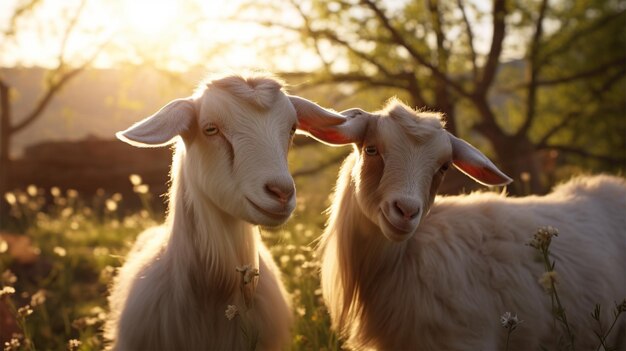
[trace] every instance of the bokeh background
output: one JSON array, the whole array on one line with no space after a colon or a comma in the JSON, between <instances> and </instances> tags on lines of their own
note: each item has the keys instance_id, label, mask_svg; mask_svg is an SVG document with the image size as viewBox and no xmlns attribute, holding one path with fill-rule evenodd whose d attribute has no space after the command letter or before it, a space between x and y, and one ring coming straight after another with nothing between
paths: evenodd
<instances>
[{"instance_id":1,"label":"bokeh background","mask_svg":"<svg viewBox=\"0 0 626 351\"><path fill-rule=\"evenodd\" d=\"M11 349L100 349L104 346L98 333L106 312L106 287L139 231L163 221L171 149L136 149L114 139L114 133L149 115L174 98L188 96L207 74L224 71L269 70L287 82L287 90L337 110L355 107L377 111L392 95L417 108L444 112L449 130L476 145L516 181L506 189L513 196L547 193L554 184L579 174L604 172L622 175L626 162L626 2L618 0L361 0L331 1L285 0L248 1L180 0L2 0L0 8L0 270L0 343ZM321 303L314 241L320 235L338 167L351 147L330 148L298 135L289 161L298 189L298 207L292 219L281 228L263 229L263 236L285 274L285 282L293 296L297 319L291 348L298 350L340 349L341 343L329 329L328 314ZM480 188L456 171L450 171L441 192L455 195Z\"/></svg>"}]
</instances>

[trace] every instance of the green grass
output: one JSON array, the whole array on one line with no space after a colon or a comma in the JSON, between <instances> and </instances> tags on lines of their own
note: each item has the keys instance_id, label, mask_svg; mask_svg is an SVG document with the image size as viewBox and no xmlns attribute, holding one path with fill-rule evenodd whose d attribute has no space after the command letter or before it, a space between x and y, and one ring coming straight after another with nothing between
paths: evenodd
<instances>
[{"instance_id":1,"label":"green grass","mask_svg":"<svg viewBox=\"0 0 626 351\"><path fill-rule=\"evenodd\" d=\"M107 289L116 268L120 266L136 237L142 231L163 221L162 214L155 214L148 207L131 213L122 213L124 199L118 194L107 194L101 190L88 204L74 190L63 194L57 189L47 191L31 186L26 191L12 193L5 198L12 204L9 229L31 239L38 258L34 264L21 264L11 257L7 242L0 242L0 272L3 276L0 286L13 286L16 292L0 297L0 303L17 322L19 346L2 345L8 349L27 350L100 350L104 346L100 332L107 310ZM292 219L284 226L276 230L262 229L262 235L283 273L283 279L288 291L292 294L295 320L291 350L340 350L340 345L336 336L330 330L329 316L323 304L319 282L319 266L314 256L314 242L321 232L325 219L320 210L323 205L308 209L299 198L299 205ZM46 205L45 197L52 198L53 205ZM150 195L138 192L137 196L146 197ZM4 317L0 305L0 317ZM29 308L33 311L26 316ZM18 280L10 279L14 275Z\"/></svg>"}]
</instances>

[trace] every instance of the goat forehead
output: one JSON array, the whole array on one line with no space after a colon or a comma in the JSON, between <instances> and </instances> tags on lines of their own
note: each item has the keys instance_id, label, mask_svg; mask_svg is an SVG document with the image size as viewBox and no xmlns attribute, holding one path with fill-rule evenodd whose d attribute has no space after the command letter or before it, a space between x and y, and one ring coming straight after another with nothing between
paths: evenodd
<instances>
[{"instance_id":1,"label":"goat forehead","mask_svg":"<svg viewBox=\"0 0 626 351\"><path fill-rule=\"evenodd\" d=\"M272 128L280 128L285 125L291 126L295 123L297 119L295 110L286 96L278 97L273 104L267 108L261 108L249 104L219 91L206 92L201 103L201 112L199 116L200 125L215 122L230 125L241 130L249 129L251 127L263 128L267 127Z\"/></svg>"},{"instance_id":2,"label":"goat forehead","mask_svg":"<svg viewBox=\"0 0 626 351\"><path fill-rule=\"evenodd\" d=\"M431 164L441 162L450 157L452 152L451 146L444 130L442 129L429 134L428 138L418 138L412 133L407 133L405 127L390 119L382 119L385 123L379 123L378 133L381 139L384 143L384 153L387 163L397 163L401 164L406 168L419 168Z\"/></svg>"}]
</instances>

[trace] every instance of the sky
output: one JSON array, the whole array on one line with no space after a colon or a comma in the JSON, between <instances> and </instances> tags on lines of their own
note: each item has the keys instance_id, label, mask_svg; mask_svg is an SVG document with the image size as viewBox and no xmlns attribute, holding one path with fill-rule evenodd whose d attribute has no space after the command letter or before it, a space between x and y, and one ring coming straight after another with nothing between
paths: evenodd
<instances>
[{"instance_id":1,"label":"sky","mask_svg":"<svg viewBox=\"0 0 626 351\"><path fill-rule=\"evenodd\" d=\"M316 54L305 49L296 35L276 28L271 29L253 23L227 20L240 10L242 0L221 1L217 0L86 0L80 18L65 44L65 61L79 64L91 56L99 45L106 42L106 46L97 56L93 66L107 68L121 62L141 63L150 62L168 70L183 71L193 66L203 66L221 70L247 68L310 70L320 66L320 61ZM18 21L16 35L10 38L0 36L0 66L36 66L53 67L58 63L64 29L82 0L44 0L31 15ZM0 29L4 32L8 28L9 16L18 5L29 0L1 0L0 5ZM480 32L489 33L488 23L476 23L478 52L487 51L490 37L480 36ZM283 6L277 19L274 11L273 19L289 24L297 24L299 17L295 10ZM260 6L251 13L263 16L269 7L276 6L276 0L255 1ZM383 0L384 7L391 11L401 7L404 0ZM291 44L278 55L272 50L285 40ZM475 0L476 7L487 10L489 1Z\"/></svg>"},{"instance_id":2,"label":"sky","mask_svg":"<svg viewBox=\"0 0 626 351\"><path fill-rule=\"evenodd\" d=\"M233 15L241 5L241 1L139 0L87 0L80 18L66 45L66 60L79 63L94 52L100 43L107 42L107 46L98 56L94 66L109 67L118 62L142 62L146 59L155 61L171 70L183 70L211 58L211 64L223 68L251 67L266 63L261 42L272 46L272 41L285 34L256 24L228 21L228 17ZM44 0L28 19L18 21L16 35L8 40L5 36L0 41L0 66L36 66L53 67L57 62L65 26L81 0ZM2 0L0 4L0 28L6 32L9 17L16 5L25 0ZM306 67L316 65L315 57L300 57L298 63ZM285 11L283 20L288 20L295 15ZM279 59L274 64L287 64Z\"/></svg>"}]
</instances>

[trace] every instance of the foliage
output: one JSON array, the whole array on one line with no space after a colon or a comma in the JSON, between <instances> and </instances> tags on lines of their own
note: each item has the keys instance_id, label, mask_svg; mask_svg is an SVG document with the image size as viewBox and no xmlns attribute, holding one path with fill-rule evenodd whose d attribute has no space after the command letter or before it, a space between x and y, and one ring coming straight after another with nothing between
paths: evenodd
<instances>
[{"instance_id":1,"label":"foliage","mask_svg":"<svg viewBox=\"0 0 626 351\"><path fill-rule=\"evenodd\" d=\"M444 112L450 132L486 140L491 152L506 173L518 180L525 174L530 174L531 192L545 192L548 188L551 176L544 163L577 164L588 170L620 172L626 165L626 100L623 87L626 70L626 57L622 49L626 43L626 35L623 30L626 10L620 1L583 0L579 1L515 0L494 0L491 6L475 0L415 1L390 2L342 0L323 2L304 0L284 0L278 8L282 11L291 11L296 19L285 21L275 14L252 16L259 7L247 6L238 17L298 34L304 44L318 56L318 66L310 72L312 77L305 87L330 85L350 91L344 95L360 107L373 104L378 106L392 95L400 95L413 106ZM355 94L370 92L369 98L355 99ZM284 43L287 48L293 45L290 41ZM514 185L511 191L521 193Z\"/></svg>"}]
</instances>

